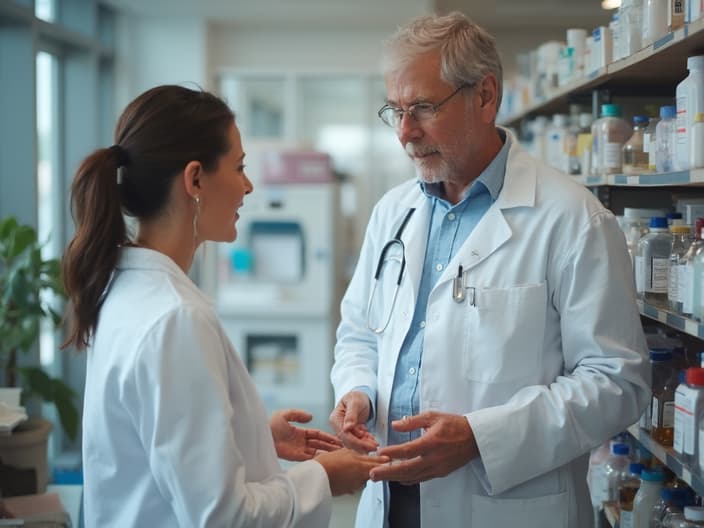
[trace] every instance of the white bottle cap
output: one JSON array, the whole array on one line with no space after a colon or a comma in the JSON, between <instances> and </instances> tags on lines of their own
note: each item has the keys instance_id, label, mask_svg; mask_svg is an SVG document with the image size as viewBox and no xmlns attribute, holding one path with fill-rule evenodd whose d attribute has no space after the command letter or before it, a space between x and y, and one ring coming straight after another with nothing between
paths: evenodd
<instances>
[{"instance_id":1,"label":"white bottle cap","mask_svg":"<svg viewBox=\"0 0 704 528\"><path fill-rule=\"evenodd\" d=\"M692 56L688 57L687 62L687 69L690 70L697 69L695 70L700 70L704 69L704 55L698 55L696 56Z\"/></svg>"},{"instance_id":2,"label":"white bottle cap","mask_svg":"<svg viewBox=\"0 0 704 528\"><path fill-rule=\"evenodd\" d=\"M700 521L704 521L704 507L685 506L684 511L684 515L686 520Z\"/></svg>"}]
</instances>

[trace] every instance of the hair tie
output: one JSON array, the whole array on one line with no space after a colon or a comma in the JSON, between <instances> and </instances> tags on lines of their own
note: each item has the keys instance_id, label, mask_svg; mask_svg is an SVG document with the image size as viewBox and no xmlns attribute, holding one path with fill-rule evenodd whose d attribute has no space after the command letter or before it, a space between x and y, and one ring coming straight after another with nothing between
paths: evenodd
<instances>
[{"instance_id":1,"label":"hair tie","mask_svg":"<svg viewBox=\"0 0 704 528\"><path fill-rule=\"evenodd\" d=\"M109 151L110 149L117 157L117 184L119 185L123 183L124 177L125 167L129 162L129 157L126 150L118 144L116 144L109 147Z\"/></svg>"}]
</instances>

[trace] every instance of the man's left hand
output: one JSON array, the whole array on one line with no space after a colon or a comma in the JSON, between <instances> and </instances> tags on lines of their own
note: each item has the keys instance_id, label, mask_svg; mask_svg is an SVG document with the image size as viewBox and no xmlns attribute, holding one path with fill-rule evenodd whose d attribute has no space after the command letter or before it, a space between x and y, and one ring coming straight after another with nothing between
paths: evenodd
<instances>
[{"instance_id":1,"label":"man's left hand","mask_svg":"<svg viewBox=\"0 0 704 528\"><path fill-rule=\"evenodd\" d=\"M369 474L372 481L388 480L400 482L404 484L413 484L447 475L456 469L463 466L479 455L473 432L465 416L430 411L392 422L392 427L398 432L408 432L421 428L425 431L420 438L401 444L384 447L377 451L377 455L390 457L393 462L373 468Z\"/></svg>"},{"instance_id":2,"label":"man's left hand","mask_svg":"<svg viewBox=\"0 0 704 528\"><path fill-rule=\"evenodd\" d=\"M303 461L313 458L318 451L332 451L342 447L341 441L334 435L315 429L307 429L294 426L290 422L308 423L313 416L302 410L289 409L289 410L275 412L269 422L277 454L282 459L293 461Z\"/></svg>"}]
</instances>

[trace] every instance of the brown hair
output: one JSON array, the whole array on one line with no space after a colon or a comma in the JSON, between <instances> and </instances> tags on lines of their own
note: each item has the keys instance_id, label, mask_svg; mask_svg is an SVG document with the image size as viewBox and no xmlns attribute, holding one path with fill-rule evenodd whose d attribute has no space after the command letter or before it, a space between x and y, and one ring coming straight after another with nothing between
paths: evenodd
<instances>
[{"instance_id":1,"label":"brown hair","mask_svg":"<svg viewBox=\"0 0 704 528\"><path fill-rule=\"evenodd\" d=\"M100 307L118 258L120 246L129 241L123 213L141 220L157 217L166 206L173 180L190 161L199 160L205 170L215 170L221 156L229 150L228 129L234 121L234 114L222 100L212 94L172 85L154 87L140 95L127 106L116 124L114 147L97 149L82 162L74 178L71 190L71 209L77 231L65 251L62 261L63 283L71 303L72 331L63 346L74 344L79 350L86 347L97 323Z\"/></svg>"}]
</instances>

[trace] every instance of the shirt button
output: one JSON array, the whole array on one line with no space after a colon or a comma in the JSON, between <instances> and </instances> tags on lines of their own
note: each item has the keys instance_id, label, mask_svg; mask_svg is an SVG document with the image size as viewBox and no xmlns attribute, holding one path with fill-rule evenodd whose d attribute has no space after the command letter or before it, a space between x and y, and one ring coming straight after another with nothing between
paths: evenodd
<instances>
[{"instance_id":1,"label":"shirt button","mask_svg":"<svg viewBox=\"0 0 704 528\"><path fill-rule=\"evenodd\" d=\"M436 266L436 270L438 271L442 271L443 269L443 265L441 264L437 264Z\"/></svg>"},{"instance_id":2,"label":"shirt button","mask_svg":"<svg viewBox=\"0 0 704 528\"><path fill-rule=\"evenodd\" d=\"M416 373L416 369L413 367L412 366L409 370L409 374L414 375Z\"/></svg>"},{"instance_id":3,"label":"shirt button","mask_svg":"<svg viewBox=\"0 0 704 528\"><path fill-rule=\"evenodd\" d=\"M455 220L456 216L454 213L449 213L447 216L448 220L452 221Z\"/></svg>"},{"instance_id":4,"label":"shirt button","mask_svg":"<svg viewBox=\"0 0 704 528\"><path fill-rule=\"evenodd\" d=\"M425 321L421 321L419 324L420 328L425 328L426 324L426 322Z\"/></svg>"}]
</instances>

